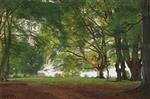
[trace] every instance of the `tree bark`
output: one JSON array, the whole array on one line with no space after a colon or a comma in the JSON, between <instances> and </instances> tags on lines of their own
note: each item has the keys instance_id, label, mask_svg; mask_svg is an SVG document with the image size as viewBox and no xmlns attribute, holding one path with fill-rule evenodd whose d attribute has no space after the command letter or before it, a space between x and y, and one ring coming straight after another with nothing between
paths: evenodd
<instances>
[{"instance_id":1,"label":"tree bark","mask_svg":"<svg viewBox=\"0 0 150 99\"><path fill-rule=\"evenodd\" d=\"M122 80L121 73L121 68L119 68L119 64L118 61L115 65L117 76L117 80L120 81Z\"/></svg>"},{"instance_id":2,"label":"tree bark","mask_svg":"<svg viewBox=\"0 0 150 99\"><path fill-rule=\"evenodd\" d=\"M105 78L104 75L103 70L104 72L104 68L103 68L100 66L101 67L97 66L99 68L96 68L97 72L97 78L101 78L104 79Z\"/></svg>"},{"instance_id":3,"label":"tree bark","mask_svg":"<svg viewBox=\"0 0 150 99\"><path fill-rule=\"evenodd\" d=\"M12 16L7 16L8 18L6 24L6 25L3 30L4 32L3 45L4 45L3 48L3 52L0 68L0 80L7 80L8 75L6 74L8 74L7 71L7 67L6 67L8 64L8 60L10 53L11 39L11 34L12 30L11 32L12 26Z\"/></svg>"},{"instance_id":4,"label":"tree bark","mask_svg":"<svg viewBox=\"0 0 150 99\"><path fill-rule=\"evenodd\" d=\"M126 80L127 78L125 68L126 68L125 63L125 58L124 57L126 56L123 56L123 51L122 44L121 39L122 41L121 35L119 35L115 37L116 51L117 58L115 66L116 68L117 76L117 80Z\"/></svg>"},{"instance_id":5,"label":"tree bark","mask_svg":"<svg viewBox=\"0 0 150 99\"><path fill-rule=\"evenodd\" d=\"M121 68L122 76L122 80L127 80L128 79L127 76L125 68L126 68L125 63L125 61L122 61L121 64Z\"/></svg>"},{"instance_id":6,"label":"tree bark","mask_svg":"<svg viewBox=\"0 0 150 99\"><path fill-rule=\"evenodd\" d=\"M145 0L145 4L146 8L147 12L146 10L147 13L145 14L144 12L143 17L143 45L144 43L143 50L143 56L144 54L143 59L143 64L144 73L143 77L144 75L143 83L150 83L150 37L149 39L150 35L150 14L149 16L150 10L149 12L150 8L150 0Z\"/></svg>"},{"instance_id":7,"label":"tree bark","mask_svg":"<svg viewBox=\"0 0 150 99\"><path fill-rule=\"evenodd\" d=\"M148 90L150 91L150 0L143 0L142 4L143 3L142 7L143 9L143 14L142 12L143 16L143 80L140 88L145 91Z\"/></svg>"}]
</instances>

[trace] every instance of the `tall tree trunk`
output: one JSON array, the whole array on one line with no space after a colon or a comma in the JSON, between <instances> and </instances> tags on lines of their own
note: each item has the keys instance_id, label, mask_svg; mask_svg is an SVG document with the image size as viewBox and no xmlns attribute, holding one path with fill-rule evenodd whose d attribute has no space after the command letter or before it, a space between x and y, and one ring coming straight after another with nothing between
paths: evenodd
<instances>
[{"instance_id":1,"label":"tall tree trunk","mask_svg":"<svg viewBox=\"0 0 150 99\"><path fill-rule=\"evenodd\" d=\"M150 0L145 0L145 4L147 12L148 13L144 13L143 16L143 45L144 43L143 50L143 64L144 74L143 77L144 75L143 82L145 84L150 84L150 13L149 15L150 11Z\"/></svg>"},{"instance_id":2,"label":"tall tree trunk","mask_svg":"<svg viewBox=\"0 0 150 99\"><path fill-rule=\"evenodd\" d=\"M0 68L0 80L7 80L7 74L9 74L5 72L7 71L6 65L8 65L8 60L10 53L11 38L11 31L12 25L11 27L12 23L12 16L9 16L6 23L7 23L3 30L4 32L3 45L4 45L3 48L3 52Z\"/></svg>"},{"instance_id":3,"label":"tall tree trunk","mask_svg":"<svg viewBox=\"0 0 150 99\"><path fill-rule=\"evenodd\" d=\"M116 50L116 54L117 58L115 66L117 74L117 80L122 80L123 76L124 76L125 79L126 77L125 78L126 75L125 68L125 64L123 64L124 60L122 50L121 46L122 47L121 39L121 35L115 37Z\"/></svg>"},{"instance_id":4,"label":"tall tree trunk","mask_svg":"<svg viewBox=\"0 0 150 99\"><path fill-rule=\"evenodd\" d=\"M150 90L150 0L143 0L143 6L142 4L143 10L143 80L141 86L142 90Z\"/></svg>"}]
</instances>

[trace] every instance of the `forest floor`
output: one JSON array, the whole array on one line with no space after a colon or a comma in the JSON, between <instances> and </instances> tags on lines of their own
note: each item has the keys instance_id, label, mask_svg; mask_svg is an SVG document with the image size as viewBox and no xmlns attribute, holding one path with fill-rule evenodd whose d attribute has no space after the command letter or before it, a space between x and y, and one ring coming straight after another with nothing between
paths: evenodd
<instances>
[{"instance_id":1,"label":"forest floor","mask_svg":"<svg viewBox=\"0 0 150 99\"><path fill-rule=\"evenodd\" d=\"M133 89L133 87L116 87L111 85L105 84L66 84L48 84L36 83L28 82L16 81L12 81L10 82L0 82L0 99L150 99L150 96L147 96L141 93L135 92L131 92L127 93L126 91Z\"/></svg>"}]
</instances>

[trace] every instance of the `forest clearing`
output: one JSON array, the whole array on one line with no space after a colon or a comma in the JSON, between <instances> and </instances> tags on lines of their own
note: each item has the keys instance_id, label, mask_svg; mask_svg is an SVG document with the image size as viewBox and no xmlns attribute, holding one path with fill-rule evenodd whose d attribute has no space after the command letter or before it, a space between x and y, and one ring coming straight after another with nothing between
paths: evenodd
<instances>
[{"instance_id":1,"label":"forest clearing","mask_svg":"<svg viewBox=\"0 0 150 99\"><path fill-rule=\"evenodd\" d=\"M94 78L90 79L84 78L79 78L75 79L71 78L23 78L21 79L16 81L4 82L0 83L0 93L1 97L0 99L77 99L75 98L84 99L150 99L142 93L138 92L127 92L130 90L137 87L139 84L139 82L135 82L123 81L122 82L110 81L101 80Z\"/></svg>"},{"instance_id":2,"label":"forest clearing","mask_svg":"<svg viewBox=\"0 0 150 99\"><path fill-rule=\"evenodd\" d=\"M0 0L0 99L77 99L75 98L84 99L150 99L150 20L150 0Z\"/></svg>"}]
</instances>

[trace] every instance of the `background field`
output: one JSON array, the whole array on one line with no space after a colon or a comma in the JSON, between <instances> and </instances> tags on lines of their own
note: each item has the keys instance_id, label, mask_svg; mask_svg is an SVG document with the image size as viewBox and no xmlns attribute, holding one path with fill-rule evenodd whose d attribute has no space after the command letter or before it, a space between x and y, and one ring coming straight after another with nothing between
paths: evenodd
<instances>
[{"instance_id":1,"label":"background field","mask_svg":"<svg viewBox=\"0 0 150 99\"><path fill-rule=\"evenodd\" d=\"M13 78L13 80L16 80L28 82L40 83L45 84L91 84L95 85L93 84L100 85L104 85L102 84L111 85L117 87L135 87L139 85L141 83L138 81L130 81L126 80L120 81L116 81L112 79L109 80L96 78L56 78L40 77L36 78L38 77L27 77L25 78Z\"/></svg>"}]
</instances>

